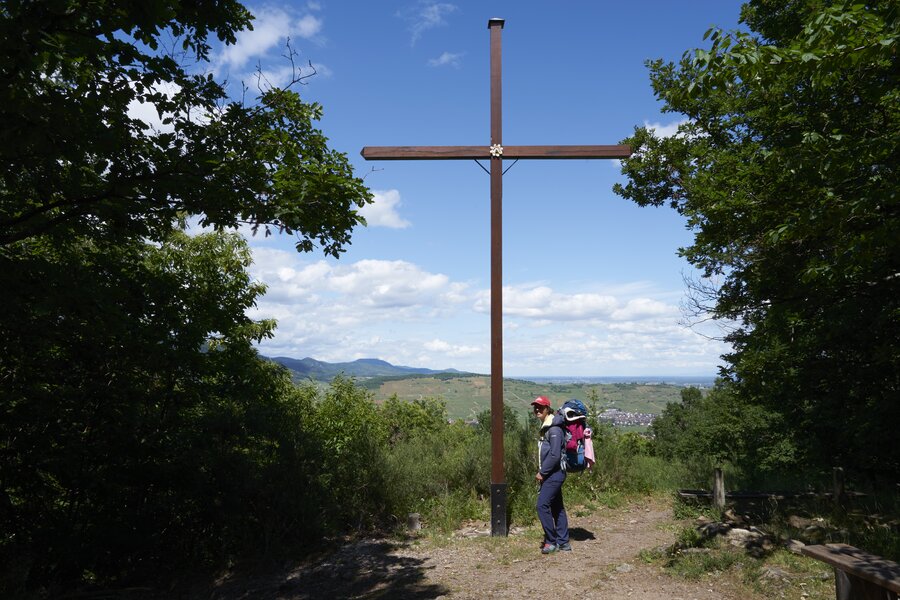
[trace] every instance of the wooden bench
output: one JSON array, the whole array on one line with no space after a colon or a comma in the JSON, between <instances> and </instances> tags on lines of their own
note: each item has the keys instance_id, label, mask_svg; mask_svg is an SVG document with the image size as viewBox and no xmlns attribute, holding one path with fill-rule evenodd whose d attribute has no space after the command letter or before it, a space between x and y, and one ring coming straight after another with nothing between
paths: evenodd
<instances>
[{"instance_id":1,"label":"wooden bench","mask_svg":"<svg viewBox=\"0 0 900 600\"><path fill-rule=\"evenodd\" d=\"M829 564L834 568L836 596L837 600L897 600L900 593L900 564L882 558L845 544L807 545L801 549L802 554Z\"/></svg>"}]
</instances>

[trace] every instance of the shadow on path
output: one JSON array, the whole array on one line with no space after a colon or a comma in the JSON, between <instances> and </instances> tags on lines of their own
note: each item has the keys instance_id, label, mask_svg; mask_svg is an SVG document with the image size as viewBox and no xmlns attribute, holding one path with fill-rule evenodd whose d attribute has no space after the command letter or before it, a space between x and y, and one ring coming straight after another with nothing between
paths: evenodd
<instances>
[{"instance_id":1,"label":"shadow on path","mask_svg":"<svg viewBox=\"0 0 900 600\"><path fill-rule=\"evenodd\" d=\"M364 540L346 546L327 556L316 561L266 576L243 577L234 576L220 583L203 596L212 600L299 600L325 598L389 598L423 600L434 599L449 593L447 588L427 582L425 576L426 568L422 559L391 555L400 546L381 540Z\"/></svg>"},{"instance_id":2,"label":"shadow on path","mask_svg":"<svg viewBox=\"0 0 900 600\"><path fill-rule=\"evenodd\" d=\"M569 530L570 539L577 541L595 540L596 538L594 534L590 531L580 527L576 527Z\"/></svg>"}]
</instances>

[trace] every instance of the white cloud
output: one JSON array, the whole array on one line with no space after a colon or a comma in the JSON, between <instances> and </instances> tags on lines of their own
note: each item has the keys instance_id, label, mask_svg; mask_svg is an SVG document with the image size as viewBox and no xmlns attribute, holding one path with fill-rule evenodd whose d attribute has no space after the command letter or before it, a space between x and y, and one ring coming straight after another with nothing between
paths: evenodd
<instances>
[{"instance_id":1,"label":"white cloud","mask_svg":"<svg viewBox=\"0 0 900 600\"><path fill-rule=\"evenodd\" d=\"M402 261L362 260L347 268L335 269L331 274L328 282L329 288L335 291L353 296L364 306L395 309L397 308L418 306L424 302L435 302L450 286L449 278L445 275L424 272L415 265Z\"/></svg>"},{"instance_id":2,"label":"white cloud","mask_svg":"<svg viewBox=\"0 0 900 600\"><path fill-rule=\"evenodd\" d=\"M563 294L555 292L546 285L534 286L505 286L503 290L504 315L550 322L597 320L609 321L638 320L662 316L675 318L679 313L678 307L648 298L631 298L624 303L616 297L608 294L586 293ZM486 291L481 293L475 302L475 311L486 313L490 311L490 294Z\"/></svg>"},{"instance_id":3,"label":"white cloud","mask_svg":"<svg viewBox=\"0 0 900 600\"><path fill-rule=\"evenodd\" d=\"M437 354L448 357L464 357L476 355L485 352L485 347L452 344L440 339L434 339L424 343L423 348L428 351Z\"/></svg>"},{"instance_id":4,"label":"white cloud","mask_svg":"<svg viewBox=\"0 0 900 600\"><path fill-rule=\"evenodd\" d=\"M400 216L397 210L401 204L399 191L395 189L381 191L373 190L374 202L363 207L359 212L366 219L368 226L373 227L404 228L408 227L412 224Z\"/></svg>"},{"instance_id":5,"label":"white cloud","mask_svg":"<svg viewBox=\"0 0 900 600\"><path fill-rule=\"evenodd\" d=\"M454 4L424 0L397 13L398 16L408 22L408 28L412 35L411 44L415 44L425 31L447 24L446 16L456 11L458 7Z\"/></svg>"},{"instance_id":6,"label":"white cloud","mask_svg":"<svg viewBox=\"0 0 900 600\"><path fill-rule=\"evenodd\" d=\"M161 133L170 133L174 131L174 126L171 124L166 124L161 121L166 115L160 116L156 105L150 102L141 103L136 100L132 100L127 109L127 113L130 118L142 121L150 127L151 131ZM164 82L155 86L153 91L162 93L169 99L173 98L181 89L177 84L170 82Z\"/></svg>"},{"instance_id":7,"label":"white cloud","mask_svg":"<svg viewBox=\"0 0 900 600\"><path fill-rule=\"evenodd\" d=\"M434 339L424 344L424 347L428 350L436 352L446 352L451 348L450 344L442 340Z\"/></svg>"},{"instance_id":8,"label":"white cloud","mask_svg":"<svg viewBox=\"0 0 900 600\"><path fill-rule=\"evenodd\" d=\"M296 34L303 39L310 39L320 32L323 24L322 20L317 18L312 15L306 15L298 20L295 25Z\"/></svg>"},{"instance_id":9,"label":"white cloud","mask_svg":"<svg viewBox=\"0 0 900 600\"><path fill-rule=\"evenodd\" d=\"M644 123L644 127L654 131L655 137L662 138L671 137L677 135L679 126L680 126L689 122L689 119L683 119L679 121L666 124L656 123L651 123L645 120Z\"/></svg>"},{"instance_id":10,"label":"white cloud","mask_svg":"<svg viewBox=\"0 0 900 600\"><path fill-rule=\"evenodd\" d=\"M527 290L508 288L504 289L504 313L509 315L554 320L576 320L588 318L605 318L609 316L616 305L616 301L613 297L596 294L576 294L567 296L555 293L549 288L544 286Z\"/></svg>"},{"instance_id":11,"label":"white cloud","mask_svg":"<svg viewBox=\"0 0 900 600\"><path fill-rule=\"evenodd\" d=\"M321 63L313 62L312 67L315 71L317 76L327 77L331 77L333 73L331 69L325 65Z\"/></svg>"},{"instance_id":12,"label":"white cloud","mask_svg":"<svg viewBox=\"0 0 900 600\"><path fill-rule=\"evenodd\" d=\"M675 307L655 300L644 298L631 299L624 307L615 310L612 314L612 318L619 321L628 320L630 321L662 316L674 316L677 312Z\"/></svg>"},{"instance_id":13,"label":"white cloud","mask_svg":"<svg viewBox=\"0 0 900 600\"><path fill-rule=\"evenodd\" d=\"M265 226L258 227L255 234L253 230L253 225L246 223L242 223L235 227L225 227L226 231L239 233L246 239L258 244L268 241L275 241L278 232L277 228L270 226L270 235L266 237ZM206 218L206 214L198 214L188 216L185 229L186 233L191 236L214 232L214 227L207 225L205 226L200 223Z\"/></svg>"},{"instance_id":14,"label":"white cloud","mask_svg":"<svg viewBox=\"0 0 900 600\"><path fill-rule=\"evenodd\" d=\"M260 71L246 74L241 78L245 81L253 81L259 78L261 86L265 89L271 88L282 88L288 85L297 75L296 69L292 65L288 64L274 69L261 69Z\"/></svg>"},{"instance_id":15,"label":"white cloud","mask_svg":"<svg viewBox=\"0 0 900 600\"><path fill-rule=\"evenodd\" d=\"M322 63L312 63L311 67L307 65L295 64L284 64L274 69L262 69L241 74L241 81L259 83L262 89L277 88L285 88L294 81L303 79L307 83L311 82L320 77L329 78L332 74L332 70Z\"/></svg>"},{"instance_id":16,"label":"white cloud","mask_svg":"<svg viewBox=\"0 0 900 600\"><path fill-rule=\"evenodd\" d=\"M311 357L333 362L376 356L396 364L436 368L451 368L484 373L490 370L489 292L440 274L403 260L364 260L348 263L330 260L310 260L307 255L253 244L252 276L268 285L268 292L248 314L253 318L274 318L279 322L274 339L261 343L261 353L271 356ZM679 325L676 293L654 290L642 282L609 287L609 293L584 292L562 293L545 284L523 284L504 287L504 368L507 375L552 375L713 374L725 347Z\"/></svg>"},{"instance_id":17,"label":"white cloud","mask_svg":"<svg viewBox=\"0 0 900 600\"><path fill-rule=\"evenodd\" d=\"M293 252L264 247L253 247L254 262L250 273L268 286L267 292L248 314L253 318L274 318L279 322L275 339L261 344L261 350L265 355L312 356L320 360L341 361L362 357L379 357L394 363L421 365L423 353L432 357L441 368L457 365L451 358L467 358L485 352L485 344L474 343L466 337L455 338L443 337L448 345L435 351L426 349L426 343L435 340L436 323L452 323L473 297L468 284L452 281L445 274L429 272L407 261L366 260L345 264L322 260L312 262ZM484 357L476 357L472 364L482 363Z\"/></svg>"},{"instance_id":18,"label":"white cloud","mask_svg":"<svg viewBox=\"0 0 900 600\"><path fill-rule=\"evenodd\" d=\"M238 34L236 43L225 47L216 60L217 68L242 69L250 60L263 58L272 49L284 45L288 38L312 39L322 31L323 21L310 14L297 18L281 8L265 7L254 12L253 30L244 30Z\"/></svg>"},{"instance_id":19,"label":"white cloud","mask_svg":"<svg viewBox=\"0 0 900 600\"><path fill-rule=\"evenodd\" d=\"M413 309L417 311L426 311L460 304L470 298L466 284L451 282L445 274L430 273L407 261L363 260L349 264L332 264L323 260L311 263L301 263L299 257L289 252L269 248L257 247L253 249L255 262L251 270L253 275L270 286L262 302L276 304L310 304L310 296L315 295L316 299L327 296L333 299L328 309L342 308L349 313L358 313L360 307L376 310Z\"/></svg>"},{"instance_id":20,"label":"white cloud","mask_svg":"<svg viewBox=\"0 0 900 600\"><path fill-rule=\"evenodd\" d=\"M433 67L450 66L457 68L461 65L460 60L464 53L457 53L443 52L437 59L429 59L428 64Z\"/></svg>"},{"instance_id":21,"label":"white cloud","mask_svg":"<svg viewBox=\"0 0 900 600\"><path fill-rule=\"evenodd\" d=\"M543 331L529 331L527 335L506 336L504 342L504 370L508 376L536 374L557 375L656 375L703 374L713 376L721 354L726 350L723 344L710 341L670 322L645 323L642 332L624 332L616 328L596 327L573 329L569 326Z\"/></svg>"}]
</instances>

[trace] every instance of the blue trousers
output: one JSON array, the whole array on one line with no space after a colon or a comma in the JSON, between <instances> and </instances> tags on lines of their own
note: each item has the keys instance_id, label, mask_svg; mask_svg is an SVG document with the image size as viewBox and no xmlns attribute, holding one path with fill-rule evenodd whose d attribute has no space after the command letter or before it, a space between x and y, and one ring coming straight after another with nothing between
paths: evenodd
<instances>
[{"instance_id":1,"label":"blue trousers","mask_svg":"<svg viewBox=\"0 0 900 600\"><path fill-rule=\"evenodd\" d=\"M568 521L563 501L562 487L566 477L566 472L559 470L545 478L538 493L537 504L537 513L544 531L545 543L557 545L568 543L569 539Z\"/></svg>"}]
</instances>

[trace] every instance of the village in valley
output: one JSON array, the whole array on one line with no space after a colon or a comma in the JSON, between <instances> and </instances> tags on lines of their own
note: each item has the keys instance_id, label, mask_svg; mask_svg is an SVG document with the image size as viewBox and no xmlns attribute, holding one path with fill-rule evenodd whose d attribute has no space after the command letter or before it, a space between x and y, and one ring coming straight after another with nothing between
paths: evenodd
<instances>
[{"instance_id":1,"label":"village in valley","mask_svg":"<svg viewBox=\"0 0 900 600\"><path fill-rule=\"evenodd\" d=\"M602 422L608 423L616 427L634 426L649 427L652 423L656 415L651 413L646 413L628 412L613 408L607 408L597 415L598 420Z\"/></svg>"}]
</instances>

